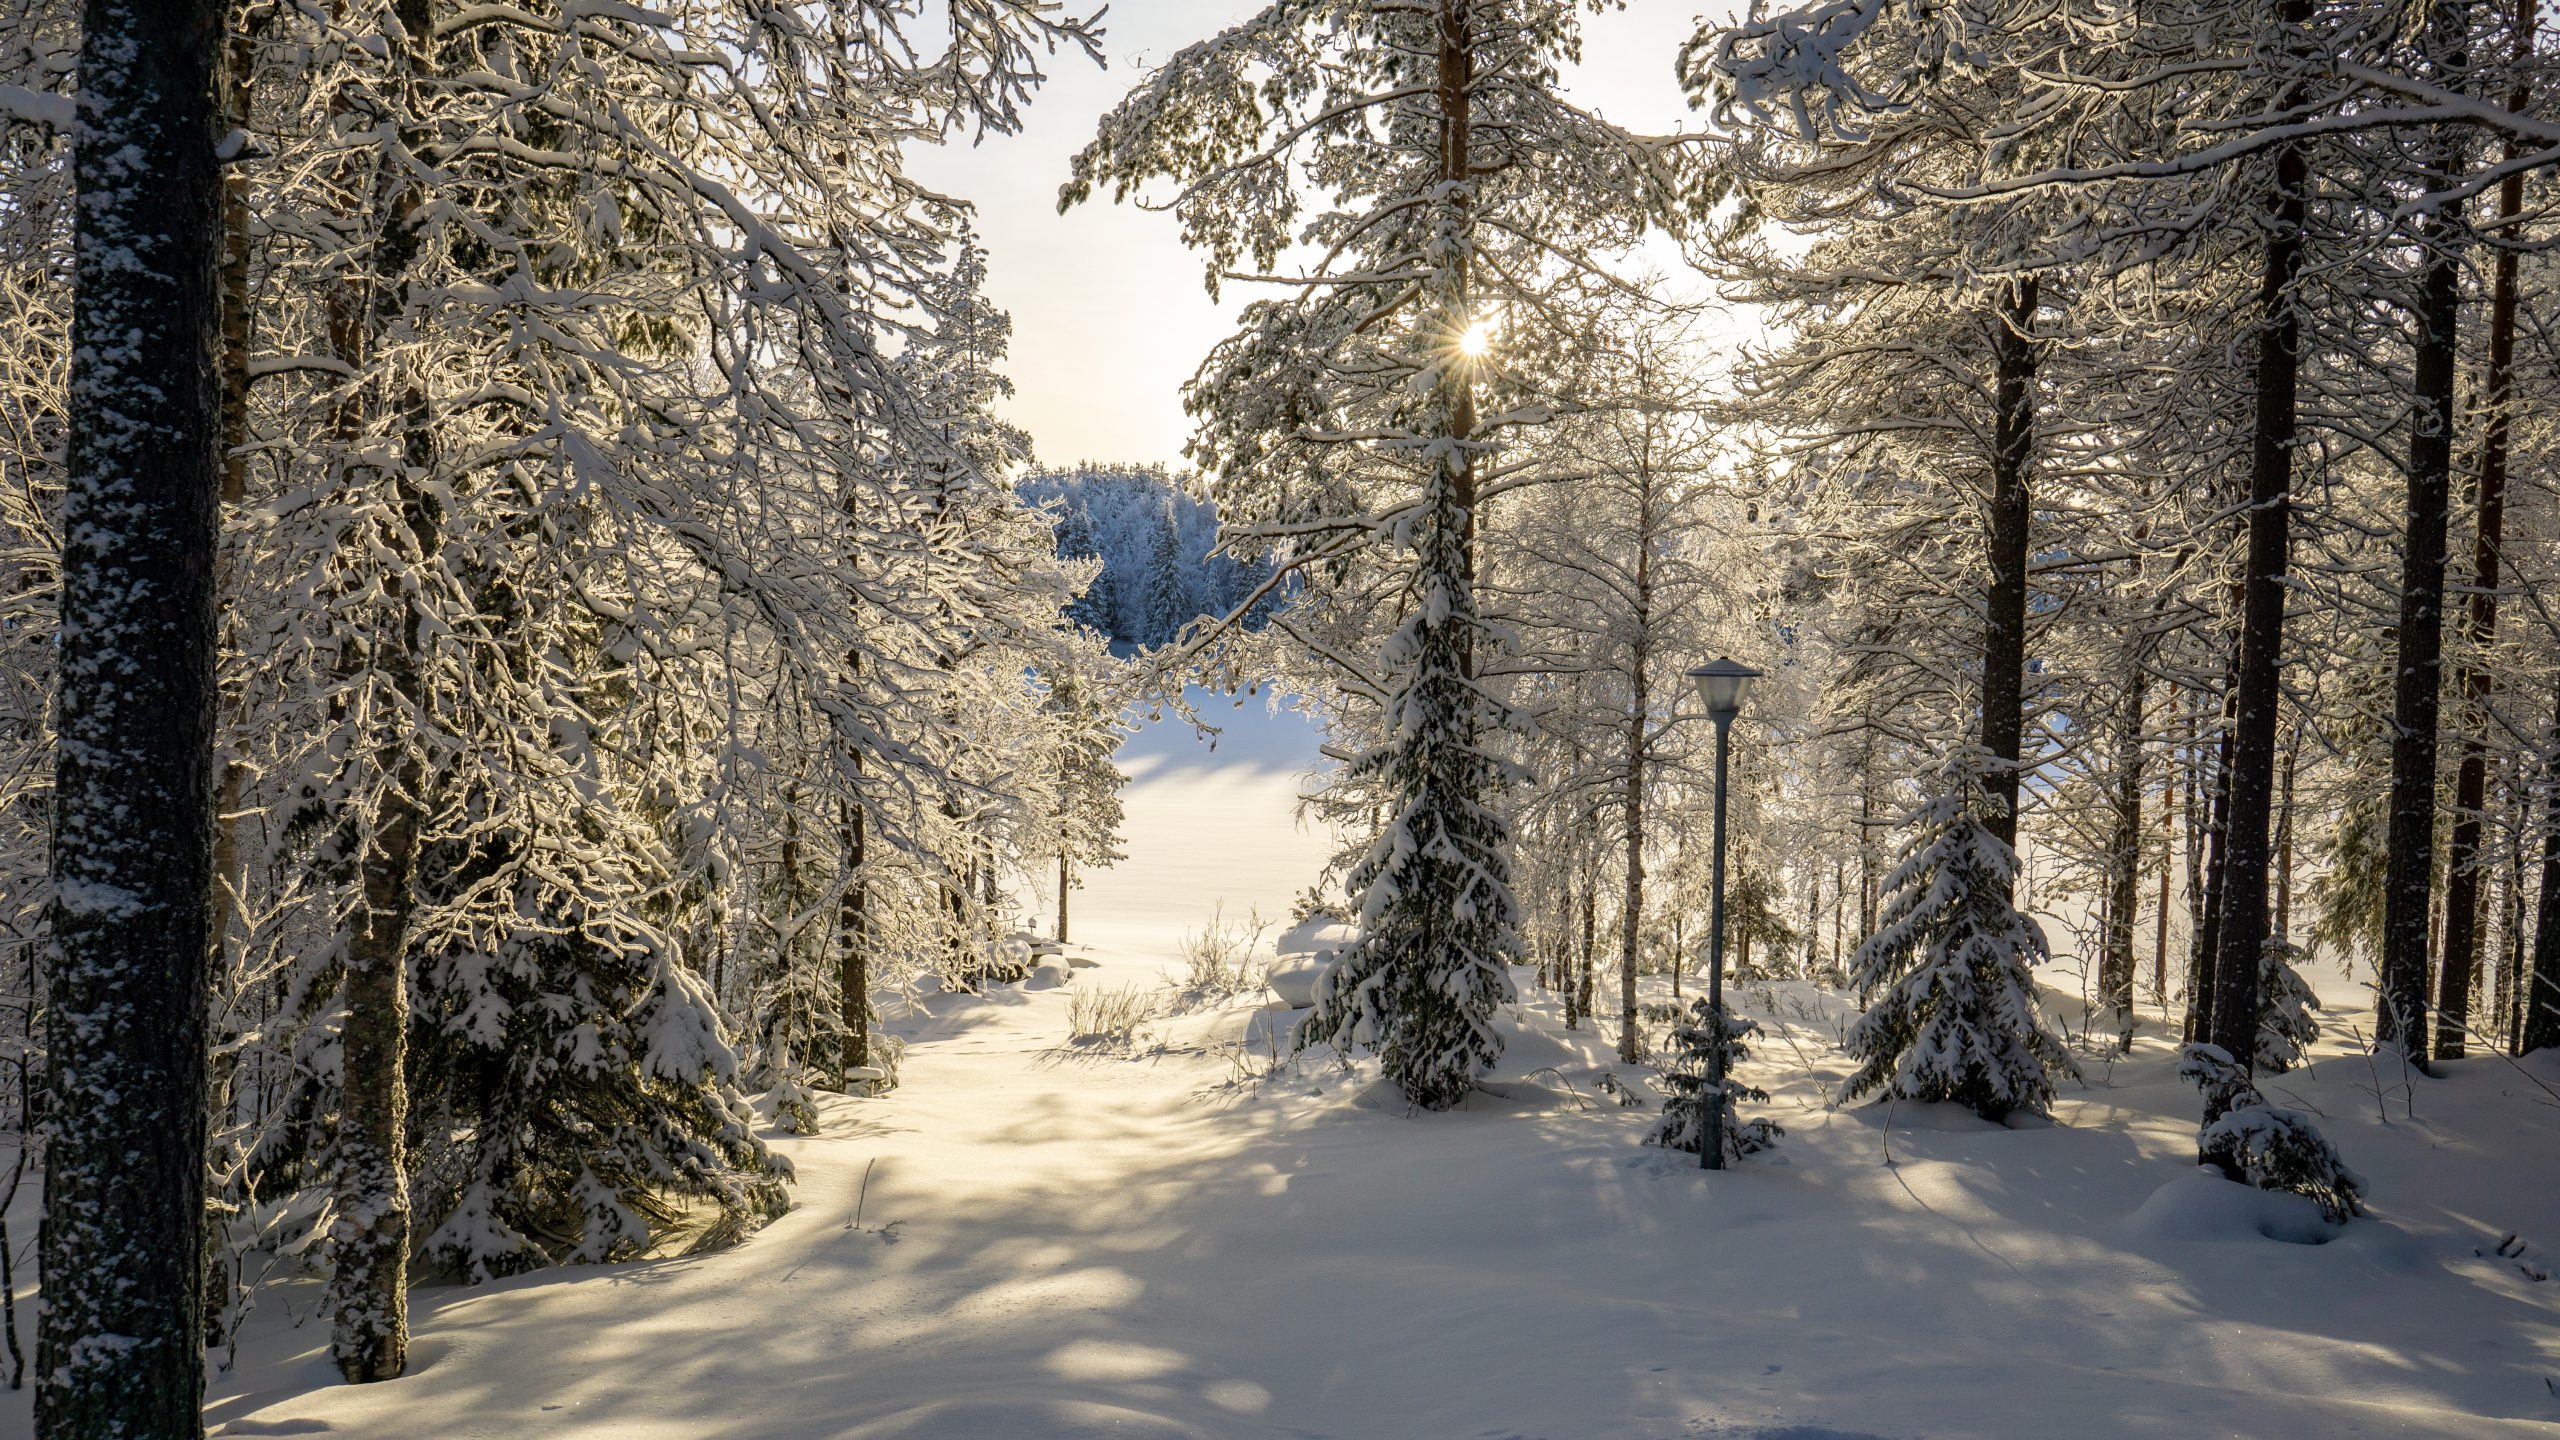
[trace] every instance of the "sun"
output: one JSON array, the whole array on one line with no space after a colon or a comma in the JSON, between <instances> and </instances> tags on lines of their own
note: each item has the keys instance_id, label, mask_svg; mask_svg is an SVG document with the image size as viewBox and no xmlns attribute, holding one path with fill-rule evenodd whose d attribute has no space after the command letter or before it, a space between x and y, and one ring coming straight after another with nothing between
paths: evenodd
<instances>
[{"instance_id":1,"label":"sun","mask_svg":"<svg viewBox=\"0 0 2560 1440\"><path fill-rule=\"evenodd\" d=\"M1490 354L1495 339L1491 320L1478 320L1469 326L1459 338L1458 349L1463 356L1470 359L1481 359Z\"/></svg>"}]
</instances>

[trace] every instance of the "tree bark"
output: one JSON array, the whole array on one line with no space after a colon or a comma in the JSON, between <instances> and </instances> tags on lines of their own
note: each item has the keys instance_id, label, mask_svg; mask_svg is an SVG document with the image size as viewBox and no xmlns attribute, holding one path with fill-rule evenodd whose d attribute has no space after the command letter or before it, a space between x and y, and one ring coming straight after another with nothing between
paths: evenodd
<instances>
[{"instance_id":1,"label":"tree bark","mask_svg":"<svg viewBox=\"0 0 2560 1440\"><path fill-rule=\"evenodd\" d=\"M70 139L77 203L61 579L46 1025L50 1125L34 1424L42 1440L171 1440L202 1435L207 1019L214 883L217 549L222 462L219 107L213 67L221 45L221 6L211 0L87 0L82 9L79 126Z\"/></svg>"},{"instance_id":2,"label":"tree bark","mask_svg":"<svg viewBox=\"0 0 2560 1440\"><path fill-rule=\"evenodd\" d=\"M2144 770L2143 713L2147 696L2147 673L2141 656L2136 654L2121 706L2113 794L2114 824L2109 846L2109 898L2099 980L2100 1002L2119 1011L2123 1034L2128 1043L2131 1035L2134 985L2134 938L2138 918Z\"/></svg>"},{"instance_id":3,"label":"tree bark","mask_svg":"<svg viewBox=\"0 0 2560 1440\"><path fill-rule=\"evenodd\" d=\"M2484 393L2485 419L2476 485L2473 574L2464 627L2464 658L2455 686L2464 706L2452 828L2447 849L2444 961L2437 1001L2436 1051L2445 1058L2465 1054L2471 983L2477 964L2482 818L2486 806L2488 757L2483 730L2494 697L2495 680L2487 659L2496 637L2505 498L2512 441L2514 350L2519 301L2519 261L2515 250L2501 248L2494 261ZM2524 174L2516 172L2501 180L2499 208L2501 228L2511 239L2522 208ZM2517 0L2515 51L2519 63L2530 60L2538 9L2537 0ZM2530 67L2521 63L2507 109L2521 114L2531 101ZM2518 143L2510 138L2505 151L2510 162L2517 157Z\"/></svg>"},{"instance_id":4,"label":"tree bark","mask_svg":"<svg viewBox=\"0 0 2560 1440\"><path fill-rule=\"evenodd\" d=\"M2555 714L2550 756L2544 767L2546 818L2531 970L2523 988L2519 1054L2560 1045L2560 714Z\"/></svg>"},{"instance_id":5,"label":"tree bark","mask_svg":"<svg viewBox=\"0 0 2560 1440\"><path fill-rule=\"evenodd\" d=\"M866 816L858 801L844 801L839 836L846 876L838 907L837 948L840 1014L844 1037L842 1085L849 1090L853 1083L850 1070L870 1064L871 1007L868 996L868 961L869 927L866 863ZM1062 889L1061 940L1065 936Z\"/></svg>"},{"instance_id":6,"label":"tree bark","mask_svg":"<svg viewBox=\"0 0 2560 1440\"><path fill-rule=\"evenodd\" d=\"M1983 746L1999 762L1985 770L1984 786L1998 800L1988 826L2007 846L2016 847L2024 731L2023 701L2032 498L2029 471L2033 443L2034 393L2037 360L2033 337L2040 281L2033 275L2009 281L1994 311L1995 419L1987 539L1990 572L1983 656L1981 733Z\"/></svg>"},{"instance_id":7,"label":"tree bark","mask_svg":"<svg viewBox=\"0 0 2560 1440\"><path fill-rule=\"evenodd\" d=\"M2308 182L2307 159L2298 145L2285 145L2276 152L2271 234L2264 251L2241 631L2225 789L2224 830L2217 860L2222 882L2212 972L2212 1002L2206 1036L2245 1070L2253 1066L2261 1001L2259 967L2267 935L2269 840L2290 535L2290 484L2295 441L2302 328L2295 289L2303 261ZM2307 19L2308 0L2284 0L2281 14L2290 26Z\"/></svg>"},{"instance_id":8,"label":"tree bark","mask_svg":"<svg viewBox=\"0 0 2560 1440\"><path fill-rule=\"evenodd\" d=\"M333 1267L328 1289L333 1359L348 1382L365 1383L396 1378L406 1370L406 1287L411 1235L406 1146L408 998L405 959L427 773L414 738L426 702L417 662L422 619L409 582L388 587L399 612L368 659L387 684L392 711L377 722L383 784L377 811L363 827L357 868L362 910L348 939L343 993L348 1010L341 1041L342 1092L335 1143L337 1219L332 1231ZM421 245L415 222L422 200L409 174L377 161L377 219L367 285L348 285L332 298L332 343L357 376L341 419L342 438L367 441L383 364L380 343L409 308L408 272ZM398 397L403 465L390 475L412 561L432 555L438 544L436 506L415 481L433 462L428 400L414 381ZM395 76L394 101L415 114L419 48L433 31L429 0L400 0L387 34Z\"/></svg>"},{"instance_id":9,"label":"tree bark","mask_svg":"<svg viewBox=\"0 0 2560 1440\"><path fill-rule=\"evenodd\" d=\"M2378 1028L2380 1043L2397 1046L2422 1068L2428 1059L2427 990L2435 847L2442 667L2443 598L2457 376L2460 293L2459 200L2446 200L2420 217L2416 237L2426 253L2414 312L2413 391L2402 583L2399 603ZM2468 6L2465 0L2443 0L2429 12L2427 47L2432 67L2459 76L2467 44ZM2433 152L2438 192L2452 182L2461 154L2452 126L2440 126Z\"/></svg>"}]
</instances>

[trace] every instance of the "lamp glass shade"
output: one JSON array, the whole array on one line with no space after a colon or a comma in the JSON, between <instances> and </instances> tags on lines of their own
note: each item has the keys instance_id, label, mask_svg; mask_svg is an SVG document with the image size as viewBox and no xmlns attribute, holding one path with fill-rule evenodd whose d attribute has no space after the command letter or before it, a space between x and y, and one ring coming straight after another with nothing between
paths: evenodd
<instances>
[{"instance_id":1,"label":"lamp glass shade","mask_svg":"<svg viewBox=\"0 0 2560 1440\"><path fill-rule=\"evenodd\" d=\"M1745 693L1751 681L1765 673L1725 657L1691 669L1687 673L1696 686L1705 708L1711 717L1727 720L1739 714Z\"/></svg>"}]
</instances>

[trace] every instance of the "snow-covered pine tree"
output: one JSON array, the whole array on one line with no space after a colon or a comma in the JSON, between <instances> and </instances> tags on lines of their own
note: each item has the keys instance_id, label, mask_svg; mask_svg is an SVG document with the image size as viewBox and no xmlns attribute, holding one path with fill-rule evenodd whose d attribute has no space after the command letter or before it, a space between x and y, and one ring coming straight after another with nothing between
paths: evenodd
<instances>
[{"instance_id":1,"label":"snow-covered pine tree","mask_svg":"<svg viewBox=\"0 0 2560 1440\"><path fill-rule=\"evenodd\" d=\"M1962 1103L1990 1120L2049 1108L2056 1077L2079 1074L2060 1041L2045 1030L2034 992L2033 965L2049 957L2042 931L2011 900L2018 861L1980 814L1991 801L1979 782L1990 759L1971 749L1955 750L1923 779L1923 799L1903 820L1911 832L1898 863L1883 881L1884 896L1877 927L1860 945L1851 964L1851 982L1876 999L1847 1035L1847 1049L1861 1064L1841 1089L1845 1101L1882 1090L1913 1101Z\"/></svg>"},{"instance_id":2,"label":"snow-covered pine tree","mask_svg":"<svg viewBox=\"0 0 2560 1440\"><path fill-rule=\"evenodd\" d=\"M1747 1040L1761 1029L1755 1020L1732 1014L1729 1007L1721 1014L1702 996L1691 1001L1686 1022L1673 1030L1670 1037L1671 1064L1660 1073L1660 1082L1668 1092L1660 1117L1644 1138L1644 1143L1696 1154L1703 1147L1711 1063L1721 1049L1723 1084L1719 1099L1725 1111L1721 1131L1730 1161L1773 1148L1784 1128L1766 1117L1744 1121L1738 1116L1737 1101L1768 1102L1768 1092L1735 1079L1736 1068L1750 1056Z\"/></svg>"},{"instance_id":3,"label":"snow-covered pine tree","mask_svg":"<svg viewBox=\"0 0 2560 1440\"><path fill-rule=\"evenodd\" d=\"M1309 1036L1392 1048L1391 1067L1419 1105L1453 1105L1496 1049L1488 1011L1510 988L1500 969L1517 951L1504 826L1487 804L1502 773L1484 738L1506 715L1481 686L1478 666L1495 651L1477 614L1477 539L1502 485L1485 464L1493 446L1552 421L1552 408L1511 402L1512 381L1585 342L1605 261L1687 206L1681 149L1634 137L1557 95L1558 70L1578 48L1583 5L1564 0L1282 0L1178 54L1106 116L1061 197L1071 205L1102 189L1124 198L1159 180L1218 285L1276 281L1282 297L1255 301L1190 385L1194 459L1217 474L1224 517L1280 547L1277 573L1309 582L1268 633L1345 696L1336 742L1368 758L1343 770L1335 805L1385 822L1354 870L1364 937L1330 982ZM1303 273L1277 274L1283 256L1305 257ZM1195 650L1233 639L1223 628L1199 638Z\"/></svg>"}]
</instances>

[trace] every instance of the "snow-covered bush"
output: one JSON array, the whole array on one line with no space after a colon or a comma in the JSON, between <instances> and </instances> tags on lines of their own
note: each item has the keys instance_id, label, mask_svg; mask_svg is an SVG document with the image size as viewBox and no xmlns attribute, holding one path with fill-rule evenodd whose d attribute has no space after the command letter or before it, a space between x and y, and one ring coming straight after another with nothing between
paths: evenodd
<instances>
[{"instance_id":1,"label":"snow-covered bush","mask_svg":"<svg viewBox=\"0 0 2560 1440\"><path fill-rule=\"evenodd\" d=\"M1723 1082L1719 1099L1723 1109L1723 1136L1727 1159L1737 1159L1773 1148L1784 1129L1765 1117L1742 1122L1736 1111L1737 1100L1767 1103L1768 1092L1735 1079L1736 1068L1750 1056L1746 1040L1760 1029L1756 1021L1724 1011L1721 1015L1701 996L1689 1006L1689 1022L1674 1029L1670 1035L1672 1063L1658 1075L1661 1084L1669 1093L1662 1106L1663 1113L1644 1138L1644 1143L1697 1154L1705 1144L1710 1062L1721 1049Z\"/></svg>"},{"instance_id":2,"label":"snow-covered bush","mask_svg":"<svg viewBox=\"0 0 2560 1440\"><path fill-rule=\"evenodd\" d=\"M1139 1032L1154 1013L1154 999L1145 989L1129 984L1108 991L1098 986L1078 985L1069 991L1068 1022L1071 1043L1082 1045L1125 1045L1133 1043Z\"/></svg>"},{"instance_id":3,"label":"snow-covered bush","mask_svg":"<svg viewBox=\"0 0 2560 1440\"><path fill-rule=\"evenodd\" d=\"M2078 1075L2060 1041L2045 1030L2035 1001L2032 965L2050 957L2042 931L2011 900L2018 864L2014 851L1981 822L1980 811L1991 802L1982 784L1985 757L1960 749L1926 777L1927 798L1904 819L1913 832L1901 859L1884 881L1885 899L1876 929L1859 945L1850 970L1861 992L1882 992L1846 1037L1849 1050L1863 1063L1843 1088L1844 1100L1883 1090L1908 1100L1958 1102L1995 1121L2017 1111L2043 1112L2052 1100L2055 1075Z\"/></svg>"},{"instance_id":4,"label":"snow-covered bush","mask_svg":"<svg viewBox=\"0 0 2560 1440\"><path fill-rule=\"evenodd\" d=\"M1183 988L1192 995L1213 998L1234 995L1259 988L1264 982L1265 964L1257 954L1269 924L1255 911L1244 921L1228 921L1221 902L1213 908L1211 919L1200 929L1183 935L1178 949L1184 963Z\"/></svg>"},{"instance_id":5,"label":"snow-covered bush","mask_svg":"<svg viewBox=\"0 0 2560 1440\"><path fill-rule=\"evenodd\" d=\"M2301 1113L2270 1105L2226 1050L2210 1044L2189 1044L2181 1051L2180 1077L2197 1085L2206 1095L2205 1120L2199 1134L2199 1154L2234 1177L2259 1188L2301 1194L2318 1203L2329 1220L2340 1223L2362 1213L2363 1178L2347 1166L2326 1137Z\"/></svg>"}]
</instances>

